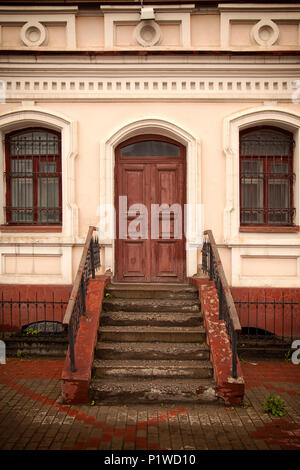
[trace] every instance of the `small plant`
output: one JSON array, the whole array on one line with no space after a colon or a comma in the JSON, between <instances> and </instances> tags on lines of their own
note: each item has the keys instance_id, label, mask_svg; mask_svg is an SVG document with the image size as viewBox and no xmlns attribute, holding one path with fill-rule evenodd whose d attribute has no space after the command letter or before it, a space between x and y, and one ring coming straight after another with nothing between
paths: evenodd
<instances>
[{"instance_id":1,"label":"small plant","mask_svg":"<svg viewBox=\"0 0 300 470\"><path fill-rule=\"evenodd\" d=\"M17 357L20 358L22 357L22 351L18 350L17 353Z\"/></svg>"},{"instance_id":2,"label":"small plant","mask_svg":"<svg viewBox=\"0 0 300 470\"><path fill-rule=\"evenodd\" d=\"M33 335L37 335L43 331L41 330L28 329L26 332L26 335L31 336L29 335L35 336Z\"/></svg>"},{"instance_id":3,"label":"small plant","mask_svg":"<svg viewBox=\"0 0 300 470\"><path fill-rule=\"evenodd\" d=\"M284 356L286 362L291 362L291 360L292 352L290 348L285 354L285 358Z\"/></svg>"},{"instance_id":4,"label":"small plant","mask_svg":"<svg viewBox=\"0 0 300 470\"><path fill-rule=\"evenodd\" d=\"M106 289L104 289L104 297L107 298L111 297L111 294L109 292L108 293Z\"/></svg>"},{"instance_id":5,"label":"small plant","mask_svg":"<svg viewBox=\"0 0 300 470\"><path fill-rule=\"evenodd\" d=\"M270 394L263 403L263 408L264 412L269 413L275 416L283 416L285 413L285 402L278 395L274 395Z\"/></svg>"},{"instance_id":6,"label":"small plant","mask_svg":"<svg viewBox=\"0 0 300 470\"><path fill-rule=\"evenodd\" d=\"M245 401L244 400L241 404L241 407L246 408L250 407L249 406L249 403Z\"/></svg>"}]
</instances>

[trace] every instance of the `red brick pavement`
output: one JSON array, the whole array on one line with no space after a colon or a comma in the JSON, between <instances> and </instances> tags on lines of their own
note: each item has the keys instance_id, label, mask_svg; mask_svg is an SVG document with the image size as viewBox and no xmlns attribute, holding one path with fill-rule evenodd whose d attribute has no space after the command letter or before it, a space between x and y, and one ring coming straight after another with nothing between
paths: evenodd
<instances>
[{"instance_id":1,"label":"red brick pavement","mask_svg":"<svg viewBox=\"0 0 300 470\"><path fill-rule=\"evenodd\" d=\"M116 406L81 405L71 406L60 403L60 379L64 360L8 358L6 365L0 365L0 450L42 449L63 450L104 449L118 450L207 449L211 450L224 449L263 449L300 450L300 397L300 367L284 361L268 362L243 362L242 366L246 385L246 392L243 406L225 407L223 403L204 405L168 406L163 404L144 406L140 405ZM269 393L279 394L286 402L286 413L282 418L274 417L262 412L262 402Z\"/></svg>"}]
</instances>

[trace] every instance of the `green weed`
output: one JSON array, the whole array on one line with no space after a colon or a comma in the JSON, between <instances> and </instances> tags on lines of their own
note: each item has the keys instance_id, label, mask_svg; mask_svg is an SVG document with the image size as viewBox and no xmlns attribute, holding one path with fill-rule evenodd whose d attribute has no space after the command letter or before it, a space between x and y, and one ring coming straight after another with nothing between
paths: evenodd
<instances>
[{"instance_id":1,"label":"green weed","mask_svg":"<svg viewBox=\"0 0 300 470\"><path fill-rule=\"evenodd\" d=\"M263 404L263 408L264 412L271 414L275 416L283 416L285 413L285 403L283 399L282 400L280 396L271 394L264 400Z\"/></svg>"}]
</instances>

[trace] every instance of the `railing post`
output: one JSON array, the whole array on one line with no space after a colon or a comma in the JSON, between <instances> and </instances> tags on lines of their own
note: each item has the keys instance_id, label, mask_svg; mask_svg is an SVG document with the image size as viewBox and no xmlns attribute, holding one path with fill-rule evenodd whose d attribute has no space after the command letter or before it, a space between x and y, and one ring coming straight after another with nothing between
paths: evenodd
<instances>
[{"instance_id":1,"label":"railing post","mask_svg":"<svg viewBox=\"0 0 300 470\"><path fill-rule=\"evenodd\" d=\"M219 285L218 289L219 295L219 320L223 320L224 319L223 310L223 290L221 282L219 280Z\"/></svg>"},{"instance_id":2,"label":"railing post","mask_svg":"<svg viewBox=\"0 0 300 470\"><path fill-rule=\"evenodd\" d=\"M4 338L4 295L2 290L1 299L1 304L2 320L2 329L3 327L2 334L2 338Z\"/></svg>"},{"instance_id":3,"label":"railing post","mask_svg":"<svg viewBox=\"0 0 300 470\"><path fill-rule=\"evenodd\" d=\"M86 291L85 286L84 277L81 278L80 287L81 292L82 306L82 315L86 316Z\"/></svg>"},{"instance_id":4,"label":"railing post","mask_svg":"<svg viewBox=\"0 0 300 470\"><path fill-rule=\"evenodd\" d=\"M209 277L212 282L213 279L213 256L211 243L209 243Z\"/></svg>"},{"instance_id":5,"label":"railing post","mask_svg":"<svg viewBox=\"0 0 300 470\"><path fill-rule=\"evenodd\" d=\"M206 251L205 243L206 245L205 239L202 246L202 269L205 273L206 269L205 256L205 249Z\"/></svg>"},{"instance_id":6,"label":"railing post","mask_svg":"<svg viewBox=\"0 0 300 470\"><path fill-rule=\"evenodd\" d=\"M91 238L90 245L91 268L92 274L92 278L95 279L95 268L94 251L94 243L93 238Z\"/></svg>"},{"instance_id":7,"label":"railing post","mask_svg":"<svg viewBox=\"0 0 300 470\"><path fill-rule=\"evenodd\" d=\"M232 336L231 340L232 354L232 376L233 378L237 378L237 333L232 327L232 333L231 331Z\"/></svg>"},{"instance_id":8,"label":"railing post","mask_svg":"<svg viewBox=\"0 0 300 470\"><path fill-rule=\"evenodd\" d=\"M69 347L70 357L71 371L74 372L76 371L75 362L74 340L73 330L73 326L72 321L71 321L68 326L68 331Z\"/></svg>"}]
</instances>

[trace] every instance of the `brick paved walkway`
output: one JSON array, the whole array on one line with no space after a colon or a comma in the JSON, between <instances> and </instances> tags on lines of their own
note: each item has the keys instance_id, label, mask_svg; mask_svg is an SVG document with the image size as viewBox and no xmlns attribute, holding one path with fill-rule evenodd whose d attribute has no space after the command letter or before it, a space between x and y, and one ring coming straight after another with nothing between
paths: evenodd
<instances>
[{"instance_id":1,"label":"brick paved walkway","mask_svg":"<svg viewBox=\"0 0 300 470\"><path fill-rule=\"evenodd\" d=\"M258 450L300 450L300 367L284 361L266 362L244 361L242 365L246 382L245 405L228 408L222 403L206 405L169 406L164 404L147 406L97 406L93 405L67 406L60 403L60 377L63 360L7 358L7 365L0 365L0 450L79 450L83 449L122 450ZM286 403L286 414L281 418L270 416L262 411L262 402L271 393L277 393Z\"/></svg>"}]
</instances>

